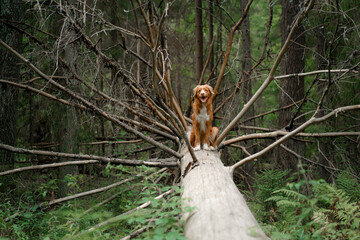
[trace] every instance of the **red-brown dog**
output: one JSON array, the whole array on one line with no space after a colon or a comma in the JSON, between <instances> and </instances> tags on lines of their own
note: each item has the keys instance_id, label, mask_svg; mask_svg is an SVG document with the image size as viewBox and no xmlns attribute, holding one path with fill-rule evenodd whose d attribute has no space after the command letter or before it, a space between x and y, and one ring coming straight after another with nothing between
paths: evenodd
<instances>
[{"instance_id":1,"label":"red-brown dog","mask_svg":"<svg viewBox=\"0 0 360 240\"><path fill-rule=\"evenodd\" d=\"M214 92L212 87L208 85L199 85L194 88L194 98L192 120L193 126L190 137L190 142L195 151L202 149L207 150L215 150L218 133L218 127L212 127L213 115L213 102Z\"/></svg>"}]
</instances>

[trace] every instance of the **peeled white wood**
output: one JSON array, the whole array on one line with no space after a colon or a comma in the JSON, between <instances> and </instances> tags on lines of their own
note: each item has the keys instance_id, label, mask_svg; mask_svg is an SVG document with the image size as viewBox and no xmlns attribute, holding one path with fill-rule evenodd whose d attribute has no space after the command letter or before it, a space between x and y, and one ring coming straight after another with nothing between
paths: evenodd
<instances>
[{"instance_id":1,"label":"peeled white wood","mask_svg":"<svg viewBox=\"0 0 360 240\"><path fill-rule=\"evenodd\" d=\"M223 165L217 152L201 150L202 151L196 151L196 155L199 161L199 165L188 171L183 180L184 191L182 197L184 200L184 206L195 207L193 211L184 213L184 226L185 236L191 240L222 240L241 239L245 240L250 239L268 239L261 229L248 207L243 197L232 180L229 169ZM182 176L187 166L192 160L190 154L187 152L182 159L181 164Z\"/></svg>"}]
</instances>

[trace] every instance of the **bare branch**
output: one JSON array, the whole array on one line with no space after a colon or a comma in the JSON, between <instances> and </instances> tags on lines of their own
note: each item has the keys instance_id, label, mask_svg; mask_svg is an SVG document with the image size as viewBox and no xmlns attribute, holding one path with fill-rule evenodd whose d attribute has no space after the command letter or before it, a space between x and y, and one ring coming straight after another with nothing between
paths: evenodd
<instances>
[{"instance_id":1,"label":"bare branch","mask_svg":"<svg viewBox=\"0 0 360 240\"><path fill-rule=\"evenodd\" d=\"M347 73L349 72L357 74L360 72L350 69L334 69L332 70L320 70L303 73L288 74L288 75L275 76L274 79L281 79L293 77L300 77L313 75L322 74L326 74L330 72L331 73Z\"/></svg>"},{"instance_id":2,"label":"bare branch","mask_svg":"<svg viewBox=\"0 0 360 240\"><path fill-rule=\"evenodd\" d=\"M231 167L231 172L233 173L235 169L246 163L255 159L259 157L268 152L288 139L302 131L312 124L321 122L335 115L336 117L338 113L345 111L357 110L360 109L360 105L350 105L352 106L347 106L338 108L327 114L321 117L316 118L315 116L312 117L307 121L292 131L288 133L262 150L250 156L245 158L232 166Z\"/></svg>"},{"instance_id":3,"label":"bare branch","mask_svg":"<svg viewBox=\"0 0 360 240\"><path fill-rule=\"evenodd\" d=\"M72 103L63 99L57 97L53 95L40 90L26 85L14 82L1 79L0 78L0 83L8 84L34 92L35 92L46 97L59 102L66 105L76 107L82 110L89 110L88 108L83 105Z\"/></svg>"},{"instance_id":4,"label":"bare branch","mask_svg":"<svg viewBox=\"0 0 360 240\"><path fill-rule=\"evenodd\" d=\"M144 172L136 175L137 176L132 177L104 187L81 193L73 195L58 199L53 200L49 202L44 202L39 205L39 207L47 207L52 205L57 204L71 200L83 197L100 193L111 189L118 186L136 179L141 176L142 176L148 172L150 171L148 170Z\"/></svg>"},{"instance_id":5,"label":"bare branch","mask_svg":"<svg viewBox=\"0 0 360 240\"><path fill-rule=\"evenodd\" d=\"M142 227L128 235L121 239L122 240L126 240L131 239L139 235L148 230L148 228L146 227Z\"/></svg>"},{"instance_id":6,"label":"bare branch","mask_svg":"<svg viewBox=\"0 0 360 240\"><path fill-rule=\"evenodd\" d=\"M65 166L74 165L82 165L100 163L100 161L96 160L88 160L86 161L72 161L57 163L48 164L38 165L31 166L18 168L11 170L9 170L4 172L0 172L0 176L3 176L20 172L32 170L36 170L48 168L52 168Z\"/></svg>"},{"instance_id":7,"label":"bare branch","mask_svg":"<svg viewBox=\"0 0 360 240\"><path fill-rule=\"evenodd\" d=\"M290 132L278 130L280 131L276 131L268 133L260 133L248 134L224 141L219 145L219 148L223 148L223 147L237 142L244 141L252 139L273 138L280 136L284 136ZM331 137L352 136L360 136L360 132L329 132L325 133L299 133L294 136L303 137Z\"/></svg>"},{"instance_id":8,"label":"bare branch","mask_svg":"<svg viewBox=\"0 0 360 240\"><path fill-rule=\"evenodd\" d=\"M3 144L0 144L0 148L11 152L23 154L34 155L38 155L69 158L88 160L96 160L109 163L138 166L143 165L157 167L177 167L178 165L175 159L150 159L146 161L138 160L134 160L114 158L109 158L100 156L83 154L75 154L58 152L38 150L31 150L20 148L15 147Z\"/></svg>"}]
</instances>

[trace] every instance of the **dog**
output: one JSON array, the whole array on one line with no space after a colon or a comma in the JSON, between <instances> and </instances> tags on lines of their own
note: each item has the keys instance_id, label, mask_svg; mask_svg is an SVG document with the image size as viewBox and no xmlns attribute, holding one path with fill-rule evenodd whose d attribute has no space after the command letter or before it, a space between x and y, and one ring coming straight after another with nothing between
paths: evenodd
<instances>
[{"instance_id":1,"label":"dog","mask_svg":"<svg viewBox=\"0 0 360 240\"><path fill-rule=\"evenodd\" d=\"M212 127L213 115L213 106L214 92L212 87L206 84L207 85L200 85L196 86L193 90L194 94L194 102L192 106L193 110L192 119L193 126L190 137L190 142L195 151L197 151L201 149L214 151L216 148L216 143L218 135L218 127Z\"/></svg>"}]
</instances>

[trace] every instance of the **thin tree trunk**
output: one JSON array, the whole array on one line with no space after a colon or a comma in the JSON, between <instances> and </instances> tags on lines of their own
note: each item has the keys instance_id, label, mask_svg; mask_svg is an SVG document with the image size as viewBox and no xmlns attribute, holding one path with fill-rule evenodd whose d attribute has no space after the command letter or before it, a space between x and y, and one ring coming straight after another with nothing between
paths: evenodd
<instances>
[{"instance_id":1,"label":"thin tree trunk","mask_svg":"<svg viewBox=\"0 0 360 240\"><path fill-rule=\"evenodd\" d=\"M244 19L244 20L241 26L242 53L242 66L243 82L242 87L243 85L243 99L244 103L248 102L250 99L252 95L252 89L251 85L250 76L249 74L252 67L251 58L251 46L250 29L249 12ZM254 107L253 104L245 114L243 118L247 119L253 116L254 116ZM247 4L247 0L241 0L241 11L244 12L244 10ZM246 124L253 126L255 122L251 121L250 121Z\"/></svg>"},{"instance_id":2,"label":"thin tree trunk","mask_svg":"<svg viewBox=\"0 0 360 240\"><path fill-rule=\"evenodd\" d=\"M79 153L78 132L78 115L74 107L65 107L64 114L61 120L59 132L60 151L70 153ZM71 69L72 69L76 72L77 47L75 43L71 43L72 40L76 38L76 34L74 30L71 29L71 25L67 25L63 41L65 45L63 54L65 62L67 62ZM74 175L78 174L79 170L77 164L72 166L65 166L59 168L59 177L60 181L59 188L59 194L63 197L67 196L70 190L68 185L65 179L67 175ZM70 79L66 79L68 87L71 89L77 88L77 84L74 79L68 78ZM73 0L69 2L68 8L73 8L77 4ZM60 162L65 162L69 161L69 159L60 158ZM64 70L65 75L71 77L71 75L67 73L65 69Z\"/></svg>"},{"instance_id":3,"label":"thin tree trunk","mask_svg":"<svg viewBox=\"0 0 360 240\"><path fill-rule=\"evenodd\" d=\"M214 32L213 17L214 12L213 9L214 4L213 3L214 0L208 0L209 14L209 46L212 41L214 36ZM214 51L212 51L210 58L209 64L208 67L209 72L211 72L214 66Z\"/></svg>"},{"instance_id":4,"label":"thin tree trunk","mask_svg":"<svg viewBox=\"0 0 360 240\"><path fill-rule=\"evenodd\" d=\"M196 44L196 68L195 73L196 71L196 77L195 82L199 82L203 68L203 32L202 27L203 29L202 18L202 0L195 0L195 24Z\"/></svg>"},{"instance_id":5,"label":"thin tree trunk","mask_svg":"<svg viewBox=\"0 0 360 240\"><path fill-rule=\"evenodd\" d=\"M0 143L2 143L15 146L16 142L17 107L18 105L18 88L5 84L0 84ZM20 67L19 60L12 54L4 48L0 48L0 78L3 79L15 82L19 82L20 76ZM3 0L0 4L0 18L9 20L10 21L19 21L21 1L17 0ZM4 24L0 24L0 33L1 39L19 52L22 53L22 34L15 30L10 28ZM0 150L0 169L4 170L6 169L13 168L14 160L14 154L9 152Z\"/></svg>"},{"instance_id":6,"label":"thin tree trunk","mask_svg":"<svg viewBox=\"0 0 360 240\"><path fill-rule=\"evenodd\" d=\"M244 104L250 100L252 96L252 87L251 83L250 72L252 67L251 56L251 44L250 29L249 12L244 19L240 27L241 32L242 48L242 96ZM254 105L251 105L248 111L244 114L244 119L248 119L254 116ZM244 165L243 170L250 174L254 171L254 163ZM253 145L253 141L251 139L250 141L246 141L245 146L249 154L253 153L253 150L249 148ZM243 14L246 7L248 0L240 0L241 10ZM248 129L241 129L242 134L250 134L255 131ZM254 119L245 123L249 126L254 126Z\"/></svg>"},{"instance_id":7,"label":"thin tree trunk","mask_svg":"<svg viewBox=\"0 0 360 240\"><path fill-rule=\"evenodd\" d=\"M222 24L218 24L217 35L217 52L216 56L219 56L220 52L222 52ZM222 19L222 9L220 7L221 2L219 0L215 0L218 2L216 2L218 7L218 18L221 19ZM216 70L215 73L213 74L216 74Z\"/></svg>"},{"instance_id":8,"label":"thin tree trunk","mask_svg":"<svg viewBox=\"0 0 360 240\"><path fill-rule=\"evenodd\" d=\"M316 39L316 64L317 70L324 69L328 68L327 67L326 55L326 50L327 46L325 36L325 27L321 25L316 30L316 35L315 33ZM321 139L321 141L319 140L318 148L319 152L318 154L319 162L321 165L325 166L329 166L329 164L328 160L324 154L327 153L331 152L331 144L329 144L329 139ZM324 167L318 167L319 176L324 179L327 180L331 177L329 171ZM321 95L325 87L326 87L327 83L322 81L318 81L316 87L318 94ZM320 112L319 115L320 115L324 113Z\"/></svg>"}]
</instances>

